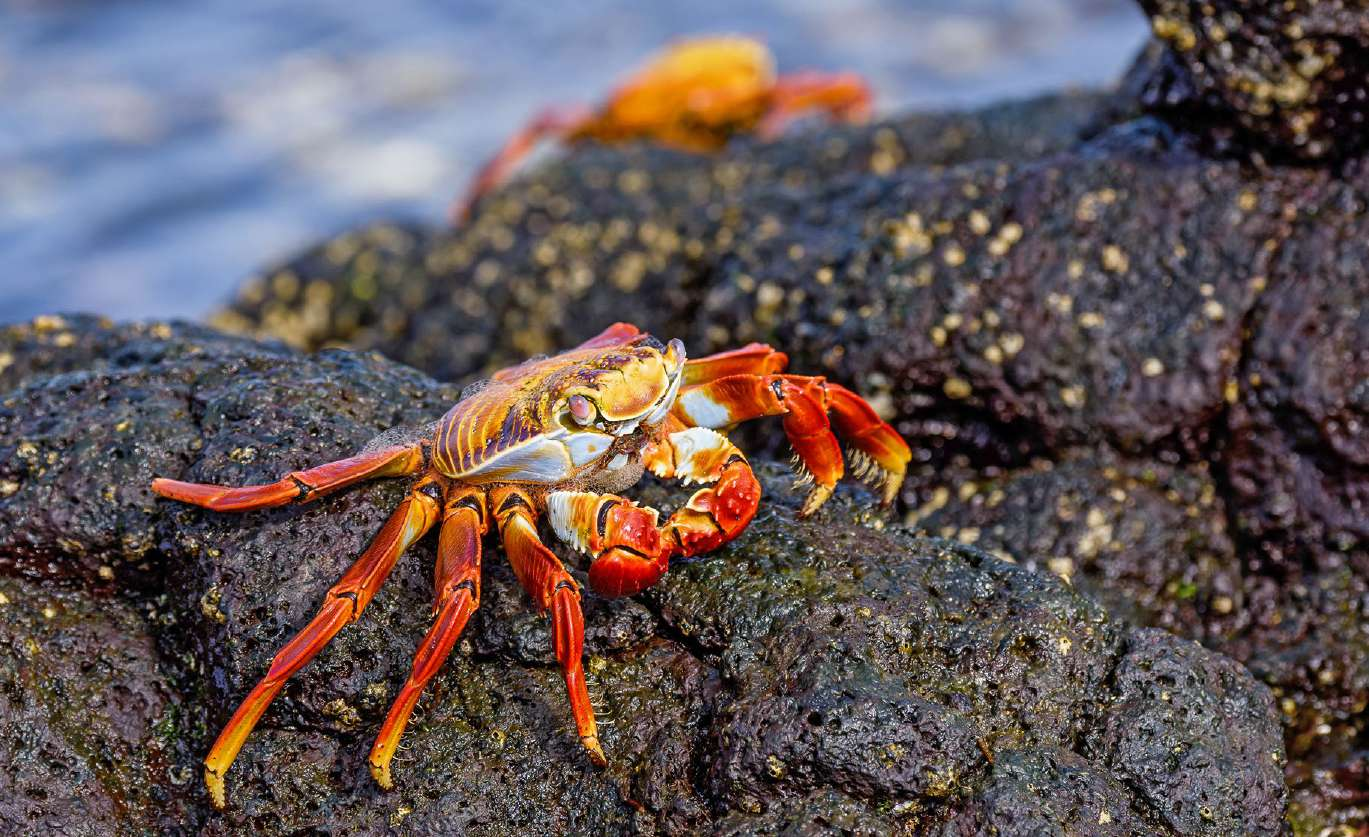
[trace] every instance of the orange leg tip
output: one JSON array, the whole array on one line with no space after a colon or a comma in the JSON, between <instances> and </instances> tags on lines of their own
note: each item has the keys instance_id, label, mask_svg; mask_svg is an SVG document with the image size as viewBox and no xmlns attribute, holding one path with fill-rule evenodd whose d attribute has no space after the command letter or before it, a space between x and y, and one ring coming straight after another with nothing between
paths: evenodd
<instances>
[{"instance_id":1,"label":"orange leg tip","mask_svg":"<svg viewBox=\"0 0 1369 837\"><path fill-rule=\"evenodd\" d=\"M881 501L885 505L890 505L898 496L904 481L904 473L898 473L889 475L884 484Z\"/></svg>"},{"instance_id":2,"label":"orange leg tip","mask_svg":"<svg viewBox=\"0 0 1369 837\"><path fill-rule=\"evenodd\" d=\"M586 750L591 762L597 767L602 768L607 766L607 759L600 745L596 735L581 736L581 742Z\"/></svg>"},{"instance_id":3,"label":"orange leg tip","mask_svg":"<svg viewBox=\"0 0 1369 837\"><path fill-rule=\"evenodd\" d=\"M263 485L235 487L185 482L158 477L151 484L152 491L162 497L217 511L240 511L281 506L299 499L300 490L297 484L290 479Z\"/></svg>"},{"instance_id":4,"label":"orange leg tip","mask_svg":"<svg viewBox=\"0 0 1369 837\"><path fill-rule=\"evenodd\" d=\"M226 806L224 779L221 773L206 765L204 776L206 786L210 795L213 806L218 810L223 811Z\"/></svg>"},{"instance_id":5,"label":"orange leg tip","mask_svg":"<svg viewBox=\"0 0 1369 837\"><path fill-rule=\"evenodd\" d=\"M798 517L805 518L811 516L827 502L834 492L834 487L817 483L805 500Z\"/></svg>"},{"instance_id":6,"label":"orange leg tip","mask_svg":"<svg viewBox=\"0 0 1369 837\"><path fill-rule=\"evenodd\" d=\"M165 478L155 478L151 484L151 490L156 494L164 498L195 504L202 504L211 500L216 496L223 494L226 489L221 487L204 485Z\"/></svg>"},{"instance_id":7,"label":"orange leg tip","mask_svg":"<svg viewBox=\"0 0 1369 837\"><path fill-rule=\"evenodd\" d=\"M390 765L414 708L420 695L422 686L413 689L411 681L401 692L394 702L369 755L370 773L381 788L388 791L394 788Z\"/></svg>"},{"instance_id":8,"label":"orange leg tip","mask_svg":"<svg viewBox=\"0 0 1369 837\"><path fill-rule=\"evenodd\" d=\"M379 787L386 791L392 791L394 787L390 766L390 757L388 754L378 759L374 754L370 761L370 772Z\"/></svg>"}]
</instances>

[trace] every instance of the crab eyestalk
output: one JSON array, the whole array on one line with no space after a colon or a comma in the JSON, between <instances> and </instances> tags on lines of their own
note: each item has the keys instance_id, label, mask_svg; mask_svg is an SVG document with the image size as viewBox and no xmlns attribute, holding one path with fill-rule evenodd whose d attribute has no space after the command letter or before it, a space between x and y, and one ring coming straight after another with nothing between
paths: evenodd
<instances>
[{"instance_id":1,"label":"crab eyestalk","mask_svg":"<svg viewBox=\"0 0 1369 837\"><path fill-rule=\"evenodd\" d=\"M669 374L673 378L681 374L687 358L686 349L683 342L677 338L673 338L667 344L664 358Z\"/></svg>"}]
</instances>

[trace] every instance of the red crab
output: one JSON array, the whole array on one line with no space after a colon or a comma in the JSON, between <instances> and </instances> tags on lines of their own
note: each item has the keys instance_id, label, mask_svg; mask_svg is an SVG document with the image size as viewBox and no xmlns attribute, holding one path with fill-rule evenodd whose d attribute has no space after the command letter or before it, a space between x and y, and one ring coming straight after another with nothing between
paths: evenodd
<instances>
[{"instance_id":1,"label":"red crab","mask_svg":"<svg viewBox=\"0 0 1369 837\"><path fill-rule=\"evenodd\" d=\"M867 83L856 74L806 71L777 75L773 56L761 42L738 36L717 36L684 40L668 47L636 72L599 107L574 106L546 109L535 117L480 169L466 195L452 208L455 223L464 222L479 199L506 179L514 166L544 138L553 137L572 143L588 140L610 143L644 140L687 151L706 152L721 149L733 135L755 132L764 138L776 137L787 123L805 111L820 110L842 121L861 121L869 116L872 97Z\"/></svg>"},{"instance_id":2,"label":"red crab","mask_svg":"<svg viewBox=\"0 0 1369 837\"><path fill-rule=\"evenodd\" d=\"M832 423L847 441L858 474L879 486L885 503L896 495L911 455L906 443L858 394L818 377L784 374L787 356L761 343L689 361L679 339L664 345L631 325L619 323L571 351L504 369L450 410L427 439L369 448L350 458L289 474L271 485L231 487L155 479L151 489L161 496L221 511L238 511L308 502L365 479L417 475L407 496L356 562L328 592L317 616L278 652L265 676L242 702L205 758L205 780L216 807L224 807L224 775L262 714L290 677L310 661L342 627L359 617L405 549L440 521L435 574L435 623L418 648L411 675L397 696L369 756L372 774L382 787L391 789L390 759L421 692L443 663L479 602L482 537L494 525L513 570L538 607L551 615L555 654L563 671L578 734L593 763L604 765L582 667L583 626L579 585L538 536L538 520L545 515L558 538L590 556L589 583L605 596L633 595L662 578L672 557L702 554L736 538L756 513L761 490L744 455L719 431L761 416L780 416L803 475L816 483L801 511L811 515L830 497L845 468ZM614 494L635 484L646 468L663 478L708 484L663 522L656 511Z\"/></svg>"}]
</instances>

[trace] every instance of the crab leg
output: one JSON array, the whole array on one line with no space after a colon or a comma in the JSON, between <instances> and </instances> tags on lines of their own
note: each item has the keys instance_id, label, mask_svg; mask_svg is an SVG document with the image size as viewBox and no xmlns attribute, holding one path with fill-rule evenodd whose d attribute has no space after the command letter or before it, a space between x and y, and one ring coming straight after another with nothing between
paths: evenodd
<instances>
[{"instance_id":1,"label":"crab leg","mask_svg":"<svg viewBox=\"0 0 1369 837\"><path fill-rule=\"evenodd\" d=\"M317 655L345 625L357 619L385 580L400 555L433 525L439 510L435 496L439 488L436 478L426 477L415 484L409 494L377 534L366 550L328 592L323 605L313 620L276 654L267 673L242 702L220 734L205 760L205 780L215 806L221 809L225 806L224 776L253 728L288 679Z\"/></svg>"},{"instance_id":2,"label":"crab leg","mask_svg":"<svg viewBox=\"0 0 1369 837\"><path fill-rule=\"evenodd\" d=\"M773 139L783 131L784 127L804 112L815 110L824 111L837 120L848 122L861 122L869 117L873 96L866 82L855 73L827 73L812 71L801 71L780 76L776 81L771 97L771 108L757 128L757 132L763 139Z\"/></svg>"},{"instance_id":3,"label":"crab leg","mask_svg":"<svg viewBox=\"0 0 1369 837\"><path fill-rule=\"evenodd\" d=\"M699 384L723 377L742 374L764 375L782 372L788 365L788 356L763 343L752 343L747 346L698 358L686 360L683 384L687 386Z\"/></svg>"},{"instance_id":4,"label":"crab leg","mask_svg":"<svg viewBox=\"0 0 1369 837\"><path fill-rule=\"evenodd\" d=\"M593 763L604 767L606 760L597 738L597 728L582 665L584 627L578 586L559 560L541 541L537 535L532 498L521 487L505 486L491 491L490 499L506 554L519 581L541 610L550 612L554 649L566 681L571 709L580 739Z\"/></svg>"},{"instance_id":5,"label":"crab leg","mask_svg":"<svg viewBox=\"0 0 1369 837\"><path fill-rule=\"evenodd\" d=\"M749 524L758 507L761 489L742 453L722 434L704 428L690 428L671 433L665 442L644 450L644 460L656 475L691 482L715 483L698 491L658 529L658 512L615 495L583 492L552 492L546 502L555 533L564 541L594 557L588 574L592 588L606 596L632 595L657 582L666 571L670 557L705 553L736 537Z\"/></svg>"},{"instance_id":6,"label":"crab leg","mask_svg":"<svg viewBox=\"0 0 1369 837\"><path fill-rule=\"evenodd\" d=\"M725 428L750 419L765 416L783 416L783 427L802 467L802 476L811 476L815 484L800 513L805 516L814 512L828 499L845 470L842 455L828 418L824 382L819 378L789 380L791 376L747 374L736 374L719 378L682 390L672 413L687 426Z\"/></svg>"},{"instance_id":7,"label":"crab leg","mask_svg":"<svg viewBox=\"0 0 1369 837\"><path fill-rule=\"evenodd\" d=\"M425 442L410 445L387 447L305 470L292 472L275 483L238 487L184 482L163 478L154 479L150 488L160 496L218 511L241 511L310 501L360 481L417 473L426 464Z\"/></svg>"},{"instance_id":8,"label":"crab leg","mask_svg":"<svg viewBox=\"0 0 1369 837\"><path fill-rule=\"evenodd\" d=\"M885 503L894 499L912 454L906 443L864 400L849 390L819 377L746 372L714 378L682 389L673 412L687 426L724 427L762 416L783 416L783 427L806 473L816 482L800 513L810 515L829 498L846 467L828 416L828 412L851 447L858 475L873 481L881 489ZM715 368L728 371L740 364L705 358ZM757 351L752 359L754 366L772 362Z\"/></svg>"},{"instance_id":9,"label":"crab leg","mask_svg":"<svg viewBox=\"0 0 1369 837\"><path fill-rule=\"evenodd\" d=\"M372 775L381 787L388 790L393 788L390 763L411 714L424 688L439 670L450 653L471 615L479 605L480 587L481 541L487 529L485 496L478 490L470 487L454 487L447 493L439 537L435 576L435 622L421 643L414 660L412 673L396 698L378 735L369 757Z\"/></svg>"},{"instance_id":10,"label":"crab leg","mask_svg":"<svg viewBox=\"0 0 1369 837\"><path fill-rule=\"evenodd\" d=\"M520 131L508 140L505 144L477 173L466 193L451 209L452 224L461 224L467 221L475 204L486 194L505 181L518 163L524 158L544 139L569 134L592 117L592 111L582 106L573 106L565 108L548 108L540 112Z\"/></svg>"},{"instance_id":11,"label":"crab leg","mask_svg":"<svg viewBox=\"0 0 1369 837\"><path fill-rule=\"evenodd\" d=\"M674 408L674 414L686 426L727 428L751 418L783 414L785 431L803 467L805 477L811 475L817 484L801 512L808 515L825 501L844 472L844 463L827 418L820 378L816 387L794 383L787 387L777 377L788 365L788 356L763 343L753 343L744 347L686 361L684 386ZM768 380L771 384L768 390L763 386Z\"/></svg>"}]
</instances>

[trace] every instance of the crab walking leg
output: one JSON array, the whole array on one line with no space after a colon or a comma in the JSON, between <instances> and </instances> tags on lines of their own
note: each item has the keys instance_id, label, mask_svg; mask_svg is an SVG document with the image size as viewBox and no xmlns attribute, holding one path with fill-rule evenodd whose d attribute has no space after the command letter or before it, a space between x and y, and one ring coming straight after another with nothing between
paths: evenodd
<instances>
[{"instance_id":1,"label":"crab walking leg","mask_svg":"<svg viewBox=\"0 0 1369 837\"><path fill-rule=\"evenodd\" d=\"M778 376L788 365L788 356L763 343L753 343L744 347L691 360L686 363L685 383L672 413L686 426L727 428L746 420L764 416L783 415L786 433L803 467L801 482L811 477L816 484L800 513L809 515L825 502L844 473L844 463L826 415L825 396L822 379ZM795 379L786 385L785 377Z\"/></svg>"},{"instance_id":2,"label":"crab walking leg","mask_svg":"<svg viewBox=\"0 0 1369 837\"><path fill-rule=\"evenodd\" d=\"M411 445L387 447L305 470L292 472L275 483L238 487L184 482L163 478L154 479L150 488L160 496L218 511L241 511L310 501L360 481L418 473L426 464L425 442Z\"/></svg>"},{"instance_id":3,"label":"crab walking leg","mask_svg":"<svg viewBox=\"0 0 1369 837\"><path fill-rule=\"evenodd\" d=\"M817 377L777 374L766 375L743 373L716 378L681 390L673 414L688 426L724 427L762 416L783 415L783 426L798 458L816 484L800 513L807 516L817 510L830 496L845 470L842 454L827 414L831 410L839 429L852 448L857 474L877 484L886 503L894 498L912 455L905 441L855 393Z\"/></svg>"},{"instance_id":4,"label":"crab walking leg","mask_svg":"<svg viewBox=\"0 0 1369 837\"><path fill-rule=\"evenodd\" d=\"M762 138L770 139L779 135L786 125L805 112L817 110L824 111L835 119L848 122L860 122L868 119L872 106L873 96L867 83L856 73L828 73L806 71L782 75L777 79L771 95L771 108L756 130Z\"/></svg>"},{"instance_id":5,"label":"crab walking leg","mask_svg":"<svg viewBox=\"0 0 1369 837\"><path fill-rule=\"evenodd\" d=\"M288 679L317 655L345 625L357 619L383 583L401 554L432 527L438 516L438 483L432 476L415 483L409 494L377 534L366 550L328 592L323 605L313 620L276 654L267 673L242 702L220 734L205 760L205 781L215 806L221 809L225 806L224 776L253 728Z\"/></svg>"},{"instance_id":6,"label":"crab walking leg","mask_svg":"<svg viewBox=\"0 0 1369 837\"><path fill-rule=\"evenodd\" d=\"M802 466L801 476L805 479L810 476L815 484L800 513L803 517L813 513L829 498L845 470L839 444L832 432L827 413L826 397L823 379L772 375L738 374L719 378L681 390L672 413L687 426L725 428L750 419L765 416L782 416L784 430Z\"/></svg>"},{"instance_id":7,"label":"crab walking leg","mask_svg":"<svg viewBox=\"0 0 1369 837\"><path fill-rule=\"evenodd\" d=\"M475 204L484 196L506 180L519 162L524 158L544 139L568 135L592 118L592 111L582 105L563 108L548 108L539 113L520 131L508 140L505 144L477 173L466 193L451 209L452 224L461 224L467 221Z\"/></svg>"},{"instance_id":8,"label":"crab walking leg","mask_svg":"<svg viewBox=\"0 0 1369 837\"><path fill-rule=\"evenodd\" d=\"M897 431L881 419L872 406L859 395L843 386L829 382L826 386L830 415L838 431L850 446L856 476L876 484L882 491L882 500L888 504L896 496L911 458L911 451L907 443Z\"/></svg>"},{"instance_id":9,"label":"crab walking leg","mask_svg":"<svg viewBox=\"0 0 1369 837\"><path fill-rule=\"evenodd\" d=\"M746 346L698 358L686 360L683 384L689 386L703 383L724 377L741 374L764 375L782 372L787 367L788 359L786 354L761 343L751 343Z\"/></svg>"},{"instance_id":10,"label":"crab walking leg","mask_svg":"<svg viewBox=\"0 0 1369 837\"><path fill-rule=\"evenodd\" d=\"M481 541L487 529L486 505L483 493L472 487L453 487L446 497L439 537L435 577L435 622L421 643L415 657L412 672L393 704L372 748L369 758L372 775L382 788L389 790L394 787L389 766L411 714L423 690L445 662L471 615L479 605L480 587Z\"/></svg>"},{"instance_id":11,"label":"crab walking leg","mask_svg":"<svg viewBox=\"0 0 1369 837\"><path fill-rule=\"evenodd\" d=\"M594 557L588 574L592 588L606 596L632 595L657 582L666 571L670 557L688 556L710 551L740 535L755 515L762 491L742 453L722 434L705 428L689 428L669 434L664 442L644 450L644 460L657 476L714 484L697 492L658 529L658 512L614 495L583 492L553 492L547 499L550 520L559 538Z\"/></svg>"},{"instance_id":12,"label":"crab walking leg","mask_svg":"<svg viewBox=\"0 0 1369 837\"><path fill-rule=\"evenodd\" d=\"M524 490L515 486L506 486L492 490L489 504L494 509L499 531L508 559L521 584L542 610L550 613L554 648L566 681L571 709L580 739L593 763L601 767L607 763L597 737L597 726L588 693L582 660L584 631L578 586L555 555L542 543L537 534L532 499Z\"/></svg>"},{"instance_id":13,"label":"crab walking leg","mask_svg":"<svg viewBox=\"0 0 1369 837\"><path fill-rule=\"evenodd\" d=\"M803 376L781 376L799 385L816 380L836 429L853 448L853 468L859 476L880 483L887 502L896 491L911 455L906 443L859 395L840 385ZM765 344L753 343L745 347L687 361L685 374L686 394L692 386L712 383L723 378L751 375L763 378L783 372L789 362L786 355ZM766 392L758 390L766 380L729 382L718 386L714 398L706 388L687 397L699 414L692 423L701 424L710 419L718 423L703 426L725 427L730 420L742 421L760 415L772 415L778 407Z\"/></svg>"}]
</instances>

